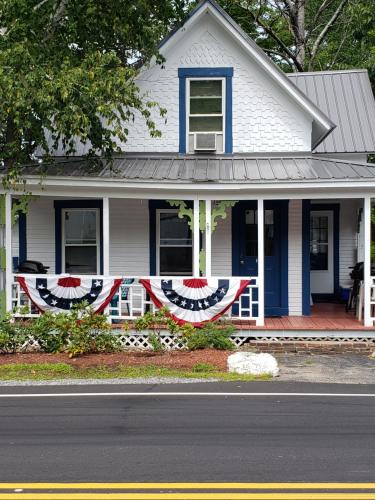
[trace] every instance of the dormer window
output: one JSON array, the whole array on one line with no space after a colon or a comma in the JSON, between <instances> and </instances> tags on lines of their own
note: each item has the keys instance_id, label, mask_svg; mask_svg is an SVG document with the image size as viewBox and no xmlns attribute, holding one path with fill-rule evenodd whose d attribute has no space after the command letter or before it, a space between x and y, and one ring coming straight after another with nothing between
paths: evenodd
<instances>
[{"instance_id":1,"label":"dormer window","mask_svg":"<svg viewBox=\"0 0 375 500\"><path fill-rule=\"evenodd\" d=\"M228 154L233 153L232 132L232 87L233 67L199 67L197 68L178 68L179 84L179 153L184 154L211 153Z\"/></svg>"},{"instance_id":2,"label":"dormer window","mask_svg":"<svg viewBox=\"0 0 375 500\"><path fill-rule=\"evenodd\" d=\"M218 79L187 79L188 91L188 137L189 153L200 152L214 152L223 153L224 135L224 127L225 119L224 115L225 105L224 101L225 89L225 78Z\"/></svg>"}]
</instances>

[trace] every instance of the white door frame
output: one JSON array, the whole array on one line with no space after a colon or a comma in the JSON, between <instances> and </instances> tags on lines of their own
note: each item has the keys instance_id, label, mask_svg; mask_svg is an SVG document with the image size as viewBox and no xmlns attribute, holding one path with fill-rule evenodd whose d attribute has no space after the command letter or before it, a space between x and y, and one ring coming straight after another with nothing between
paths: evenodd
<instances>
[{"instance_id":1,"label":"white door frame","mask_svg":"<svg viewBox=\"0 0 375 500\"><path fill-rule=\"evenodd\" d=\"M334 294L335 290L335 276L334 253L334 229L335 217L334 210L330 209L326 210L314 210L312 204L310 212L310 218L315 215L318 216L328 216L328 270L310 270L310 288L312 294Z\"/></svg>"}]
</instances>

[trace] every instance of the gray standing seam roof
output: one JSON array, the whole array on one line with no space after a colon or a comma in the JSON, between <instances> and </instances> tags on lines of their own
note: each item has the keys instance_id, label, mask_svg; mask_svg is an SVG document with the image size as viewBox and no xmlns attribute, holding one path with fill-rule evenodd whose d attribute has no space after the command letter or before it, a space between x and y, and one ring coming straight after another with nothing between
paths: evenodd
<instances>
[{"instance_id":1,"label":"gray standing seam roof","mask_svg":"<svg viewBox=\"0 0 375 500\"><path fill-rule=\"evenodd\" d=\"M318 145L314 152L319 153L364 153L375 152L375 101L367 70L345 70L343 71L328 71L305 73L295 73L287 74L288 78L338 126Z\"/></svg>"},{"instance_id":2,"label":"gray standing seam roof","mask_svg":"<svg viewBox=\"0 0 375 500\"><path fill-rule=\"evenodd\" d=\"M49 165L39 164L25 166L22 173L23 177L34 176L82 178L117 180L124 183L135 182L153 183L158 182L203 183L213 182L220 183L258 183L324 181L358 181L366 179L375 179L375 164L358 163L341 160L306 156L302 157L262 157L240 156L222 156L138 155L129 155L114 158L111 163L89 165L86 159L79 158L61 161Z\"/></svg>"}]
</instances>

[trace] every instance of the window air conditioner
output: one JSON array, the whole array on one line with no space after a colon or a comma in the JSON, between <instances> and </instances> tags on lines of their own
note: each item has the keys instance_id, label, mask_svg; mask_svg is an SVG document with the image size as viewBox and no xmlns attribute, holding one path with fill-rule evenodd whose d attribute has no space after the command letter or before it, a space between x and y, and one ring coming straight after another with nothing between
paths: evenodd
<instances>
[{"instance_id":1,"label":"window air conditioner","mask_svg":"<svg viewBox=\"0 0 375 500\"><path fill-rule=\"evenodd\" d=\"M216 133L195 133L194 136L194 150L199 151L216 151L217 147L216 146Z\"/></svg>"}]
</instances>

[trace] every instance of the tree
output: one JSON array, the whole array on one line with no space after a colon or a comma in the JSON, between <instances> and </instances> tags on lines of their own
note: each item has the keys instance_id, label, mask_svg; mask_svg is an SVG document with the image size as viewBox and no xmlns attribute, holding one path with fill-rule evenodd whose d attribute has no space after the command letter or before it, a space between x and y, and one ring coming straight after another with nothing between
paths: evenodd
<instances>
[{"instance_id":1,"label":"tree","mask_svg":"<svg viewBox=\"0 0 375 500\"><path fill-rule=\"evenodd\" d=\"M159 60L157 44L175 22L180 21L184 11L184 0L0 0L0 160L7 169L7 184L12 183L18 176L18 166L30 162L38 147L51 156L59 143L63 144L68 154L74 153L77 139L90 145L88 156L103 155L109 158L117 148L115 140L126 141L127 133L127 122L132 121L135 109L143 116L152 135L158 135L151 111L158 104L141 94L134 81L141 63L147 63L154 55Z\"/></svg>"},{"instance_id":2,"label":"tree","mask_svg":"<svg viewBox=\"0 0 375 500\"><path fill-rule=\"evenodd\" d=\"M374 66L374 54L369 45L374 38L375 12L375 0L219 0L221 4L228 12L242 27L270 56L273 60L287 71L310 71L342 67L363 66L363 55L369 66Z\"/></svg>"}]
</instances>

